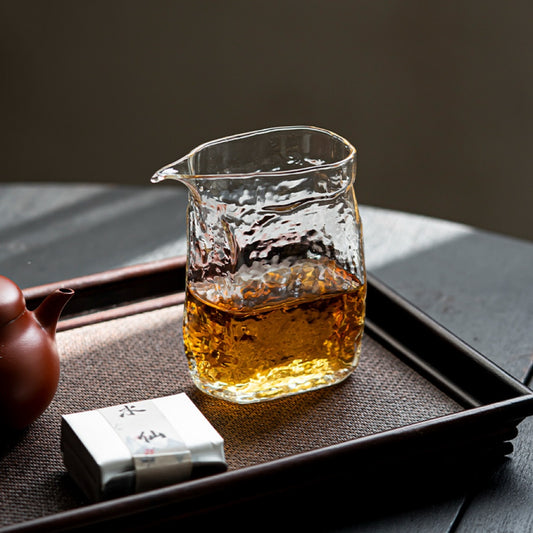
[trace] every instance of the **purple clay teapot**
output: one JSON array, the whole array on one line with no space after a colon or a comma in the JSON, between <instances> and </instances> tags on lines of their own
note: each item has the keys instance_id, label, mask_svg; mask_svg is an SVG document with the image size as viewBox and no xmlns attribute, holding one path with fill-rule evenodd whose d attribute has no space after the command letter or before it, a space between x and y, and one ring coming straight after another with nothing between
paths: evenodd
<instances>
[{"instance_id":1,"label":"purple clay teapot","mask_svg":"<svg viewBox=\"0 0 533 533\"><path fill-rule=\"evenodd\" d=\"M63 309L75 292L71 289L58 289L45 298L35 311L29 311L26 307L25 298L20 288L11 280L0 275L0 428L21 429L27 426L41 415L52 401L58 386L60 367L55 337L57 323Z\"/></svg>"}]
</instances>

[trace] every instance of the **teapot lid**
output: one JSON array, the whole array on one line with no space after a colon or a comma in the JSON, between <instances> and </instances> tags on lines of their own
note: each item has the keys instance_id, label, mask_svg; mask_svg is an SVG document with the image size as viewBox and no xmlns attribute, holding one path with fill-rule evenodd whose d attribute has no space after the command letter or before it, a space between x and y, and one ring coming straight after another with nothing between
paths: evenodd
<instances>
[{"instance_id":1,"label":"teapot lid","mask_svg":"<svg viewBox=\"0 0 533 533\"><path fill-rule=\"evenodd\" d=\"M25 300L23 294L19 287L12 281L5 277L0 275L0 326L4 325L16 318L26 310Z\"/></svg>"}]
</instances>

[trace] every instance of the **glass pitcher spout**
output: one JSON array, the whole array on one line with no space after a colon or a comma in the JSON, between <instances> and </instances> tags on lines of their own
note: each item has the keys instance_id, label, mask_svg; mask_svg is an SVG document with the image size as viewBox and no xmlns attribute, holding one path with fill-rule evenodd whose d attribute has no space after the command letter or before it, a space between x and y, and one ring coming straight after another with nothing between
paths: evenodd
<instances>
[{"instance_id":1,"label":"glass pitcher spout","mask_svg":"<svg viewBox=\"0 0 533 533\"><path fill-rule=\"evenodd\" d=\"M196 202L202 202L201 197L199 183L202 179L202 176L194 173L192 169L191 158L193 157L194 151L193 151L180 159L161 168L151 177L151 182L156 184L166 180L172 180L177 181L185 185Z\"/></svg>"},{"instance_id":2,"label":"glass pitcher spout","mask_svg":"<svg viewBox=\"0 0 533 533\"><path fill-rule=\"evenodd\" d=\"M194 177L190 175L189 164L189 155L187 155L173 163L167 165L157 171L151 178L151 183L158 183L168 179L184 182Z\"/></svg>"}]
</instances>

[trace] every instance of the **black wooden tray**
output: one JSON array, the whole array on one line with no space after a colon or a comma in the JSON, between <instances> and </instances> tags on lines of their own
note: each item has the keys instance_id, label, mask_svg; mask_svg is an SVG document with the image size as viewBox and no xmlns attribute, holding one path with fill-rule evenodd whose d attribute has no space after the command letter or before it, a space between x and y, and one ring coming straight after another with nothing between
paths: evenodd
<instances>
[{"instance_id":1,"label":"black wooden tray","mask_svg":"<svg viewBox=\"0 0 533 533\"><path fill-rule=\"evenodd\" d=\"M456 337L371 275L369 275L365 334L430 382L461 408L456 412L226 472L144 493L80 507L7 526L3 531L26 531L90 529L104 525L115 530L141 531L174 523L195 528L198 524L224 525L235 530L262 530L277 523L282 508L296 510L300 527L311 527L330 522L338 510L348 507L361 514L388 496L401 500L416 489L423 494L429 483L443 487L458 483L463 475L481 471L513 450L510 442L517 434L517 426L524 418L533 414L533 392ZM29 289L25 293L29 308L35 307L50 291L59 286L75 288L76 295L67 308L58 329L63 331L182 303L185 275L185 258L175 258Z\"/></svg>"}]
</instances>

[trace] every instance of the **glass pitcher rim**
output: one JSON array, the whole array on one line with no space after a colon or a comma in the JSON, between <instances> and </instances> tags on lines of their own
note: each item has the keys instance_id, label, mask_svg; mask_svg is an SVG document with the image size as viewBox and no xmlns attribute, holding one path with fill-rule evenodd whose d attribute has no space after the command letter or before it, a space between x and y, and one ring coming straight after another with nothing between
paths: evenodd
<instances>
[{"instance_id":1,"label":"glass pitcher rim","mask_svg":"<svg viewBox=\"0 0 533 533\"><path fill-rule=\"evenodd\" d=\"M277 170L248 172L203 174L178 174L183 178L245 178L255 176L270 176L303 174L311 171L324 170L328 170L340 167L348 163L351 159L355 159L357 152L356 148L344 137L328 129L315 126L303 125L292 125L288 126L275 126L253 130L221 137L200 144L191 150L184 156L171 163L166 165L157 172L154 176L155 177L161 172L186 161L205 148L224 142L265 134L278 131L299 130L305 130L325 134L336 139L349 148L349 152L347 156L335 162L319 164L287 170Z\"/></svg>"}]
</instances>

